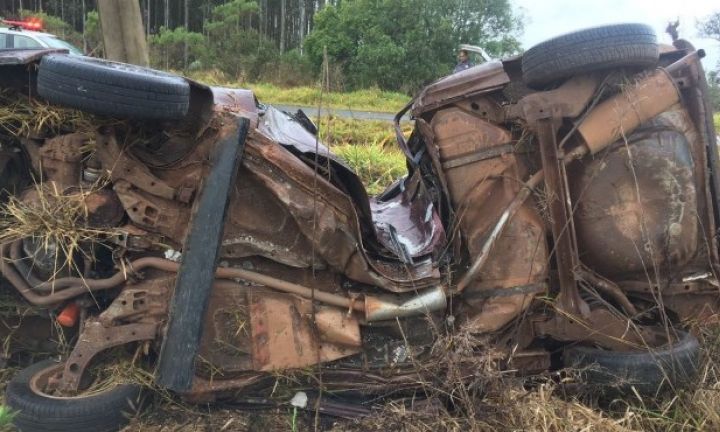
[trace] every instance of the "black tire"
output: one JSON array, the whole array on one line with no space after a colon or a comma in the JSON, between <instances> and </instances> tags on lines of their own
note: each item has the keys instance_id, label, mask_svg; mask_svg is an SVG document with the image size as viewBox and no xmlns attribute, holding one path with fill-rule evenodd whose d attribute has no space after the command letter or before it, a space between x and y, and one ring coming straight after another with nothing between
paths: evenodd
<instances>
[{"instance_id":1,"label":"black tire","mask_svg":"<svg viewBox=\"0 0 720 432\"><path fill-rule=\"evenodd\" d=\"M48 55L43 57L40 63L37 82L38 94L51 103L62 105L97 114L112 117L157 120L180 120L187 114L190 97L190 88L188 82L181 77L154 70L133 65L90 58L64 55Z\"/></svg>"},{"instance_id":2,"label":"black tire","mask_svg":"<svg viewBox=\"0 0 720 432\"><path fill-rule=\"evenodd\" d=\"M654 30L645 24L618 24L587 29L559 36L536 45L526 51L522 58L522 67L523 79L528 86L538 88L572 75L617 67L628 67L647 68L657 64L659 56L659 48Z\"/></svg>"},{"instance_id":3,"label":"black tire","mask_svg":"<svg viewBox=\"0 0 720 432\"><path fill-rule=\"evenodd\" d=\"M621 352L581 346L573 346L565 348L563 356L565 366L578 369L584 382L594 391L598 390L603 393L639 394L643 396L653 396L665 390L674 390L684 388L693 383L697 377L700 360L700 352L698 340L692 335L683 331L677 331L678 340L668 347L651 350Z\"/></svg>"},{"instance_id":4,"label":"black tire","mask_svg":"<svg viewBox=\"0 0 720 432\"><path fill-rule=\"evenodd\" d=\"M59 432L104 432L117 431L129 422L129 418L137 413L142 406L141 399L141 386L129 384L120 384L104 392L83 397L71 398L54 398L34 391L30 384L32 377L49 368L59 366L55 360L47 360L35 364L23 370L10 381L6 388L6 403L15 414L12 420L20 432L54 431Z\"/></svg>"}]
</instances>

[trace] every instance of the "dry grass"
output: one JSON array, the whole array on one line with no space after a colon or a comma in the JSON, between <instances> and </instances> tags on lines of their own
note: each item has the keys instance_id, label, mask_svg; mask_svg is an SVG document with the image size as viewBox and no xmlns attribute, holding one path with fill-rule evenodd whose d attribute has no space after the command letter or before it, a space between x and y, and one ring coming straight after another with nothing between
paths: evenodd
<instances>
[{"instance_id":1,"label":"dry grass","mask_svg":"<svg viewBox=\"0 0 720 432\"><path fill-rule=\"evenodd\" d=\"M53 136L65 132L92 132L103 123L108 124L116 122L112 120L99 121L95 116L73 109L50 105L40 100L9 90L2 90L0 94L0 131L15 137Z\"/></svg>"},{"instance_id":2,"label":"dry grass","mask_svg":"<svg viewBox=\"0 0 720 432\"><path fill-rule=\"evenodd\" d=\"M418 380L424 383L424 389L415 400L390 401L376 409L371 416L353 421L325 418L315 427L313 412L294 412L287 405L260 411L237 409L230 405L188 406L164 400L154 410L135 420L125 431L141 430L154 432L177 431L243 431L264 430L273 431L308 430L368 432L400 431L405 432L478 431L587 432L674 431L683 432L720 430L720 327L705 330L706 361L701 371L699 383L693 389L645 403L617 401L602 409L590 399L581 400L566 394L559 375L546 375L528 380L505 373L498 368L497 356L487 349L477 349L483 342L464 335L456 335L441 339L434 349L444 350L438 363L424 365L417 362Z\"/></svg>"},{"instance_id":3,"label":"dry grass","mask_svg":"<svg viewBox=\"0 0 720 432\"><path fill-rule=\"evenodd\" d=\"M57 249L55 267L56 273L66 269L74 270L71 266L74 257L79 253L84 253L83 245L91 244L122 233L112 228L94 228L87 225L88 211L86 201L89 195L100 188L99 184L85 190L62 191L54 182L35 182L31 199L10 196L7 201L0 206L0 242L4 243L32 237L44 250Z\"/></svg>"}]
</instances>

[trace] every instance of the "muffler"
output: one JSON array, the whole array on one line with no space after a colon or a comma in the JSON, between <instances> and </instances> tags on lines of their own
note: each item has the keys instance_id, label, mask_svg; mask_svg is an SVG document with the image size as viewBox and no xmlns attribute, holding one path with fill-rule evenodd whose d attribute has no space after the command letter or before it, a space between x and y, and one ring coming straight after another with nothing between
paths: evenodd
<instances>
[{"instance_id":1,"label":"muffler","mask_svg":"<svg viewBox=\"0 0 720 432\"><path fill-rule=\"evenodd\" d=\"M625 87L617 94L600 104L593 110L589 114L579 126L578 130L591 154L595 154L612 143L630 134L641 124L667 110L680 100L680 94L672 78L665 69L659 69L651 74Z\"/></svg>"}]
</instances>

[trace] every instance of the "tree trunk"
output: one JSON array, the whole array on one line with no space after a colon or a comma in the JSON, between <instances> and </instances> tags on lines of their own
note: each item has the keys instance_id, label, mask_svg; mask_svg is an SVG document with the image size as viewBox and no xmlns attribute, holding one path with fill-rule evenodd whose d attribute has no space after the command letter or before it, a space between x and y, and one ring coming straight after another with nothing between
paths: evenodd
<instances>
[{"instance_id":1,"label":"tree trunk","mask_svg":"<svg viewBox=\"0 0 720 432\"><path fill-rule=\"evenodd\" d=\"M189 0L184 0L184 27L186 32L189 31ZM188 69L188 48L187 39L185 39L183 50L183 61L184 69Z\"/></svg>"},{"instance_id":2,"label":"tree trunk","mask_svg":"<svg viewBox=\"0 0 720 432\"><path fill-rule=\"evenodd\" d=\"M116 61L130 63L145 66L149 65L149 57L142 20L139 0L98 0L98 8L106 58Z\"/></svg>"},{"instance_id":3,"label":"tree trunk","mask_svg":"<svg viewBox=\"0 0 720 432\"><path fill-rule=\"evenodd\" d=\"M280 42L279 47L281 53L284 53L285 49L286 25L286 0L281 0L280 23Z\"/></svg>"},{"instance_id":4,"label":"tree trunk","mask_svg":"<svg viewBox=\"0 0 720 432\"><path fill-rule=\"evenodd\" d=\"M304 0L300 0L298 3L300 8L300 21L298 38L299 42L299 47L301 56L303 52L303 43L305 35L306 17L306 11L305 4Z\"/></svg>"},{"instance_id":5,"label":"tree trunk","mask_svg":"<svg viewBox=\"0 0 720 432\"><path fill-rule=\"evenodd\" d=\"M85 29L86 11L86 0L82 0L82 21L81 19L82 24L83 44L83 52L86 53L88 52L88 47L86 33Z\"/></svg>"}]
</instances>

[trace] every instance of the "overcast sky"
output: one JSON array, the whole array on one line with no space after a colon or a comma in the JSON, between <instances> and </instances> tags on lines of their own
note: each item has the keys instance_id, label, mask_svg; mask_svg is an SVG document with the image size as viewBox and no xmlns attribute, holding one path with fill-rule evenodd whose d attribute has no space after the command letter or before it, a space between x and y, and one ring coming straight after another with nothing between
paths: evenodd
<instances>
[{"instance_id":1,"label":"overcast sky","mask_svg":"<svg viewBox=\"0 0 720 432\"><path fill-rule=\"evenodd\" d=\"M696 22L716 11L720 11L720 1L715 0L565 0L510 0L518 11L525 17L525 30L521 40L525 49L535 44L551 37L583 28L613 23L632 22L646 23L654 27L661 42L671 43L670 36L664 32L669 21L680 19L680 26L678 30L680 37L689 40L697 48L704 48L708 54L704 62L706 70L715 67L720 59L720 42L697 38Z\"/></svg>"}]
</instances>

